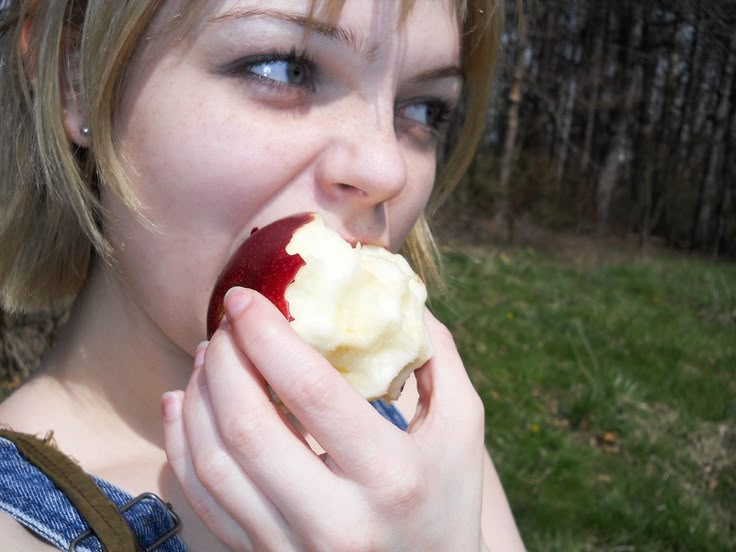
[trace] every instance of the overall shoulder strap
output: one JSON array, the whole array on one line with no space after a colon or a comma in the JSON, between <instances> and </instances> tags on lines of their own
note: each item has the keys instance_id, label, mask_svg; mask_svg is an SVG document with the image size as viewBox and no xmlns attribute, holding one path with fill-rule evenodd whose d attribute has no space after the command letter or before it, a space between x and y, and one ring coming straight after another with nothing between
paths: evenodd
<instances>
[{"instance_id":1,"label":"overall shoulder strap","mask_svg":"<svg viewBox=\"0 0 736 552\"><path fill-rule=\"evenodd\" d=\"M49 478L66 496L86 521L105 549L111 551L134 552L138 549L135 536L116 506L97 486L94 481L80 466L49 443L49 439L41 440L31 435L0 429L0 436L12 442L23 456Z\"/></svg>"}]
</instances>

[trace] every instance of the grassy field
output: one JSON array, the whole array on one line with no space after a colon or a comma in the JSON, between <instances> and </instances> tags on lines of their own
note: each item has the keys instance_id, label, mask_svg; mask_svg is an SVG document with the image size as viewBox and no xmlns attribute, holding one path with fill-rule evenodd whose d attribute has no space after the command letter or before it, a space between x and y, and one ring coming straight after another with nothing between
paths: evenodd
<instances>
[{"instance_id":1,"label":"grassy field","mask_svg":"<svg viewBox=\"0 0 736 552\"><path fill-rule=\"evenodd\" d=\"M736 551L736 265L662 255L646 260L607 254L595 262L577 259L577 252L554 256L525 248L501 251L466 246L447 251L447 268L452 294L433 301L433 308L454 331L468 368L487 406L487 439L529 551ZM0 374L0 397L25 376L10 360L32 358L55 325L31 321L11 328L7 319Z\"/></svg>"},{"instance_id":2,"label":"grassy field","mask_svg":"<svg viewBox=\"0 0 736 552\"><path fill-rule=\"evenodd\" d=\"M488 442L529 551L609 550L614 551L736 551L736 265L678 258L580 263L522 248L500 253L465 247L448 252L447 269L453 293L444 300L434 300L433 307L454 331L467 366L486 403Z\"/></svg>"}]
</instances>

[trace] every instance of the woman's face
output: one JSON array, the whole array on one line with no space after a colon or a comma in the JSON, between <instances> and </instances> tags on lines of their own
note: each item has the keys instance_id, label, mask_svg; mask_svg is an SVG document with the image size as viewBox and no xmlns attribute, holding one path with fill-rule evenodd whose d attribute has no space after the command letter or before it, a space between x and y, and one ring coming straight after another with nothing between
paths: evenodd
<instances>
[{"instance_id":1,"label":"woman's face","mask_svg":"<svg viewBox=\"0 0 736 552\"><path fill-rule=\"evenodd\" d=\"M102 198L113 216L107 230L118 249L121 270L133 301L177 345L190 353L203 337L208 298L219 270L252 229L299 211L319 211L328 225L348 240L375 243L397 251L425 205L434 181L438 133L461 91L459 35L453 0L420 0L401 26L397 0L348 0L336 23L308 22L309 0L250 0L215 2L187 42L171 44L160 30L177 12L180 1L167 1L154 23L147 40L131 67L116 128L129 179L154 229L133 218L110 194Z\"/></svg>"}]
</instances>

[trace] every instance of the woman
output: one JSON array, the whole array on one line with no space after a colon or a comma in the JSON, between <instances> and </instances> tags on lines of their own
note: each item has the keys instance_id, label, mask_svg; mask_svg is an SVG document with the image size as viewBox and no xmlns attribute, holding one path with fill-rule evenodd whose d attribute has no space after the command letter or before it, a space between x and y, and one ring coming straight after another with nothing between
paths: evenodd
<instances>
[{"instance_id":1,"label":"woman","mask_svg":"<svg viewBox=\"0 0 736 552\"><path fill-rule=\"evenodd\" d=\"M220 268L253 228L300 211L317 211L343 238L404 250L430 278L432 243L422 214L431 198L442 198L467 163L479 133L500 34L501 8L493 1L418 0L414 2L274 0L93 2L9 2L2 43L3 144L1 177L0 278L4 308L23 310L74 303L68 323L34 377L0 405L0 422L16 431L36 435L52 430L57 447L125 499L150 491L171 504L181 520L181 536L166 539L161 549L312 550L454 550L523 548L484 444L483 410L447 331L427 313L436 356L417 372L397 405L412 422L404 433L385 421L312 349L299 339L276 309L251 289L234 288L225 298L226 319L208 343L203 341L207 300ZM64 549L78 536L63 523L40 523L56 513L52 507L34 520L6 505L0 528L11 549L42 548L38 535ZM443 186L433 186L442 137L465 91L470 114L456 150L444 163ZM7 488L13 488L23 460L6 440L0 456L11 458ZM297 419L287 421L270 400L266 381ZM34 484L23 488L32 504L48 505L48 496ZM155 536L136 534L149 547Z\"/></svg>"}]
</instances>

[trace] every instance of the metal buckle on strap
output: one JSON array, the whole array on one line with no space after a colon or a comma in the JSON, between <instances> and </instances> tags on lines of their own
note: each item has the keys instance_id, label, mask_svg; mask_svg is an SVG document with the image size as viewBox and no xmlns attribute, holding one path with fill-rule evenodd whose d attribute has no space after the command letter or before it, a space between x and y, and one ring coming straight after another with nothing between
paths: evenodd
<instances>
[{"instance_id":1,"label":"metal buckle on strap","mask_svg":"<svg viewBox=\"0 0 736 552\"><path fill-rule=\"evenodd\" d=\"M159 546L177 534L181 528L181 522L179 516L175 513L171 504L165 502L155 494L150 492L145 492L132 499L118 508L118 511L122 514L134 506L147 500L151 500L158 506L168 513L174 525L159 538L145 549L141 548L142 552L151 552ZM95 533L90 529L80 535L71 542L69 548L69 552L75 552L79 543Z\"/></svg>"}]
</instances>

